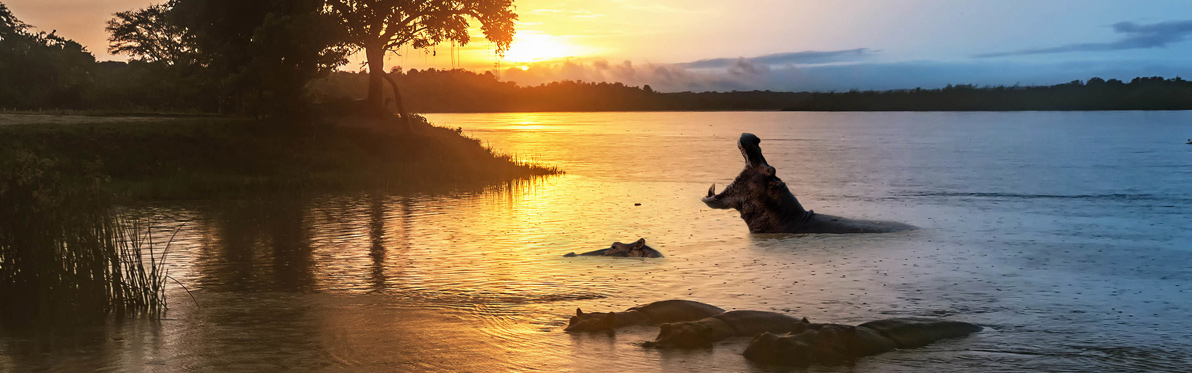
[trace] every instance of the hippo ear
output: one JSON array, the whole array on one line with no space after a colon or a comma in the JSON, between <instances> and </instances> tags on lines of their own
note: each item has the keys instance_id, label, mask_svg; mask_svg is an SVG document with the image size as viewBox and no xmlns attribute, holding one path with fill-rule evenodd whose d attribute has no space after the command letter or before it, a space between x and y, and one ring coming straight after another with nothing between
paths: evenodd
<instances>
[{"instance_id":1,"label":"hippo ear","mask_svg":"<svg viewBox=\"0 0 1192 373\"><path fill-rule=\"evenodd\" d=\"M635 242L634 241L633 248L636 249L640 249L644 247L645 246L645 242L644 238L640 238L640 239Z\"/></svg>"},{"instance_id":2,"label":"hippo ear","mask_svg":"<svg viewBox=\"0 0 1192 373\"><path fill-rule=\"evenodd\" d=\"M777 170L773 167L768 165L762 165L761 170L762 174L768 177L770 176L774 176Z\"/></svg>"},{"instance_id":3,"label":"hippo ear","mask_svg":"<svg viewBox=\"0 0 1192 373\"><path fill-rule=\"evenodd\" d=\"M805 324L809 324L809 320L805 317L803 318L802 318L801 322Z\"/></svg>"},{"instance_id":4,"label":"hippo ear","mask_svg":"<svg viewBox=\"0 0 1192 373\"><path fill-rule=\"evenodd\" d=\"M582 311L580 308L577 308L576 311L576 316L583 316L583 312Z\"/></svg>"}]
</instances>

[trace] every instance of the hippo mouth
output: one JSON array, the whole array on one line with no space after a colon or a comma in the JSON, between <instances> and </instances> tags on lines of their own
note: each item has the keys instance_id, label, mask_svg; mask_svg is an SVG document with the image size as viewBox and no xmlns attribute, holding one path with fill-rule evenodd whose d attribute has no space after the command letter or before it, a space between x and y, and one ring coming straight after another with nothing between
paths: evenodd
<instances>
[{"instance_id":1,"label":"hippo mouth","mask_svg":"<svg viewBox=\"0 0 1192 373\"><path fill-rule=\"evenodd\" d=\"M708 191L708 195L700 200L710 208L717 209L728 209L732 207L722 199L722 195L717 195L715 192L715 184L712 184ZM732 185L731 184L723 190L721 194L730 189Z\"/></svg>"},{"instance_id":2,"label":"hippo mouth","mask_svg":"<svg viewBox=\"0 0 1192 373\"><path fill-rule=\"evenodd\" d=\"M759 146L761 139L754 135L749 133L743 133L738 141L738 147L746 163L746 169L740 174L717 195L714 184L709 188L707 196L700 200L710 207L714 209L725 209L736 208L739 203L733 203L736 198L731 197L728 195L737 196L738 193L734 191L738 183L745 174L751 170L762 166L770 168L764 157Z\"/></svg>"}]
</instances>

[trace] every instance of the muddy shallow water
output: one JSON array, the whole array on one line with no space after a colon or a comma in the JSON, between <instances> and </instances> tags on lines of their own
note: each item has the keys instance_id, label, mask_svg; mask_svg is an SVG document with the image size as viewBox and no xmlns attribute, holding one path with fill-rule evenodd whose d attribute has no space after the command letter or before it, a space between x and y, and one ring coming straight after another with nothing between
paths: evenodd
<instances>
[{"instance_id":1,"label":"muddy shallow water","mask_svg":"<svg viewBox=\"0 0 1192 373\"><path fill-rule=\"evenodd\" d=\"M278 199L204 201L139 208L141 214L158 219L162 233L183 226L171 253L170 273L193 291L194 299L171 283L168 318L158 323L133 321L48 336L0 336L0 371L54 370L353 371L369 370L524 371L783 371L748 362L740 355L748 340L728 340L709 349L678 351L646 349L636 344L654 337L657 328L639 327L611 334L567 334L560 330L577 307L598 312L673 298L698 300L729 309L775 310L821 322L854 323L895 316L941 317L986 325L986 330L969 337L862 359L854 366L809 368L813 371L1187 371L1192 359L1192 147L1182 143L1192 132L1192 113L1180 112L1025 113L558 113L429 115L436 124L459 128L502 151L562 167L566 175L443 194L396 195L365 193ZM734 141L745 130L759 135L765 156L804 205L820 213L905 222L923 228L912 232L863 235L751 235L734 211L708 209L699 200L713 181L723 188L744 165ZM563 253L594 250L641 237L667 257L656 259L562 258Z\"/></svg>"}]
</instances>

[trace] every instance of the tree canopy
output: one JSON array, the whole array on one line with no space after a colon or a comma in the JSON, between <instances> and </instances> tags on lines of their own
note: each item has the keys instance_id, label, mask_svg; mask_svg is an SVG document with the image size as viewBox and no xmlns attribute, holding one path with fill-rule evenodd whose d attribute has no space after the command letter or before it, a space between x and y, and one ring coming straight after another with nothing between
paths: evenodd
<instances>
[{"instance_id":1,"label":"tree canopy","mask_svg":"<svg viewBox=\"0 0 1192 373\"><path fill-rule=\"evenodd\" d=\"M108 21L105 30L110 33L108 53L124 54L143 61L162 61L172 64L191 64L198 63L200 58L193 36L187 33L185 28L169 18L172 14L169 4L157 4L142 9L117 12L114 18Z\"/></svg>"},{"instance_id":2,"label":"tree canopy","mask_svg":"<svg viewBox=\"0 0 1192 373\"><path fill-rule=\"evenodd\" d=\"M301 106L302 90L307 81L326 73L345 63L348 51L340 24L323 12L324 0L172 0L167 3L133 11L119 12L108 24L111 52L127 54L142 61L168 64L180 69L188 69L182 76L201 76L200 82L217 93L219 110L225 112L293 115Z\"/></svg>"}]
</instances>

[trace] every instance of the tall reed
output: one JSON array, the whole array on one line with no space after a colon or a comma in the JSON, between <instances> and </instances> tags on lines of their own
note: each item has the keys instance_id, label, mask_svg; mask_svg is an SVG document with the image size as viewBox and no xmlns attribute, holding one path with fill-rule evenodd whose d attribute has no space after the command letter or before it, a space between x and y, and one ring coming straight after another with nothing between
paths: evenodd
<instances>
[{"instance_id":1,"label":"tall reed","mask_svg":"<svg viewBox=\"0 0 1192 373\"><path fill-rule=\"evenodd\" d=\"M62 163L24 150L0 151L0 296L0 326L11 327L40 323L55 325L102 320L110 316L142 315L159 318L165 307L164 285L166 249L157 249L146 224L117 215L101 187L102 180L94 165Z\"/></svg>"}]
</instances>

